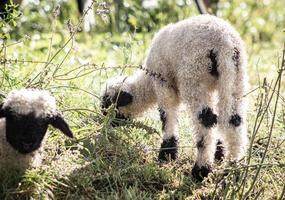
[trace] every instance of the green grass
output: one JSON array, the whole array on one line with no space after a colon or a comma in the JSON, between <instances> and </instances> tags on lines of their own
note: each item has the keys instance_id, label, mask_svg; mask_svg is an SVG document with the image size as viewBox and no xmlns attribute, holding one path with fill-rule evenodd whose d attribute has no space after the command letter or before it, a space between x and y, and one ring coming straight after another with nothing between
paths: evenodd
<instances>
[{"instance_id":1,"label":"green grass","mask_svg":"<svg viewBox=\"0 0 285 200\"><path fill-rule=\"evenodd\" d=\"M182 107L179 119L180 147L178 161L162 164L157 161L157 154L159 149L161 137L160 132L161 126L157 110L148 111L145 116L123 127L115 128L110 128L109 124L112 117L112 109L107 117L102 116L100 110L100 93L107 79L122 74L132 74L136 69L127 65L136 66L142 63L151 39L156 31L145 33L95 33L76 33L74 39L67 30L57 30L64 26L60 23L54 27L54 32L47 31L32 33L31 37L22 41L8 40L0 49L0 58L7 61L1 63L0 79L1 91L5 95L12 89L24 87L34 87L47 89L55 95L59 106L74 132L76 139L72 140L64 137L61 133L50 128L42 167L28 170L23 174L12 172L1 172L0 177L0 199L162 199L285 199L285 136L285 101L284 72L280 72L284 35L281 30L276 30L270 41L262 41L254 42L245 34L246 43L249 56L248 70L252 92L245 97L250 101L248 112L248 134L252 143L244 162L236 166L228 166L223 163L216 163L214 173L207 179L201 183L195 182L191 176L191 169L194 163L194 146L192 142L191 125L187 116L187 112ZM244 31L241 22L235 24L240 32ZM223 176L225 168L229 175ZM277 78L282 73L282 80ZM240 177L237 181L236 176ZM66 43L71 38L70 42Z\"/></svg>"}]
</instances>

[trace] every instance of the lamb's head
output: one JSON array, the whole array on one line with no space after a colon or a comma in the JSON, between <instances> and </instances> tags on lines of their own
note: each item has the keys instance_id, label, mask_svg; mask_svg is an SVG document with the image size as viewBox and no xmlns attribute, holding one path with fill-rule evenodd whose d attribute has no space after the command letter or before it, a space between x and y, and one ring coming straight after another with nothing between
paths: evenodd
<instances>
[{"instance_id":1,"label":"lamb's head","mask_svg":"<svg viewBox=\"0 0 285 200\"><path fill-rule=\"evenodd\" d=\"M63 132L63 133L69 137L73 137L72 131L70 129L68 125L63 118L56 108L56 102L54 97L50 95L47 91L32 89L21 89L10 92L2 105L0 105L0 117L5 118L6 132L6 137L7 141L14 149L23 154L31 153L36 150L40 147L46 133L49 124Z\"/></svg>"},{"instance_id":2,"label":"lamb's head","mask_svg":"<svg viewBox=\"0 0 285 200\"><path fill-rule=\"evenodd\" d=\"M132 104L133 100L133 96L131 93L130 83L128 81L126 77L117 77L114 79L112 79L108 81L101 96L101 104L102 112L105 116L107 114L107 110L111 105L115 105L116 111L115 121L111 123L113 126L117 126L121 124L122 123L117 123L118 121L127 119L130 117L128 112L126 112L126 107L130 106Z\"/></svg>"}]
</instances>

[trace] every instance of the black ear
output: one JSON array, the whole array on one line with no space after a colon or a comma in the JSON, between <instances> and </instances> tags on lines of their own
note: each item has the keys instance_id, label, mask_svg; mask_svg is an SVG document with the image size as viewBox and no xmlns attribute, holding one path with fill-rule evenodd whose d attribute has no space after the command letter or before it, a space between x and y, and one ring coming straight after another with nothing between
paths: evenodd
<instances>
[{"instance_id":1,"label":"black ear","mask_svg":"<svg viewBox=\"0 0 285 200\"><path fill-rule=\"evenodd\" d=\"M6 110L3 109L3 103L1 103L0 106L0 118L2 118L6 117Z\"/></svg>"},{"instance_id":2,"label":"black ear","mask_svg":"<svg viewBox=\"0 0 285 200\"><path fill-rule=\"evenodd\" d=\"M69 127L69 126L60 114L57 115L51 118L49 123L55 128L59 129L59 130L67 136L71 138L73 138L73 134Z\"/></svg>"},{"instance_id":3,"label":"black ear","mask_svg":"<svg viewBox=\"0 0 285 200\"><path fill-rule=\"evenodd\" d=\"M126 106L127 105L131 103L132 103L133 99L133 97L130 93L123 91L118 92L120 93L116 93L116 95L114 97L113 101L116 102L118 107Z\"/></svg>"}]
</instances>

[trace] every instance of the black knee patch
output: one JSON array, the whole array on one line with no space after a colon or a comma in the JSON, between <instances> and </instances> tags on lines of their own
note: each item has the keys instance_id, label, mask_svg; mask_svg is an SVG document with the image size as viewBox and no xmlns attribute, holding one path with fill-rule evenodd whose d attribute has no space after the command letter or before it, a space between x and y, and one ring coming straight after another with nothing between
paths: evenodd
<instances>
[{"instance_id":1,"label":"black knee patch","mask_svg":"<svg viewBox=\"0 0 285 200\"><path fill-rule=\"evenodd\" d=\"M213 113L212 109L208 107L205 108L199 113L198 118L201 124L203 124L206 128L210 128L214 126L217 122L217 115Z\"/></svg>"},{"instance_id":2,"label":"black knee patch","mask_svg":"<svg viewBox=\"0 0 285 200\"><path fill-rule=\"evenodd\" d=\"M197 145L196 145L198 149L200 149L204 148L204 137L202 137L197 143Z\"/></svg>"},{"instance_id":3,"label":"black knee patch","mask_svg":"<svg viewBox=\"0 0 285 200\"><path fill-rule=\"evenodd\" d=\"M166 112L161 108L159 108L160 118L160 119L162 123L162 130L165 130L165 128L167 117Z\"/></svg>"},{"instance_id":4,"label":"black knee patch","mask_svg":"<svg viewBox=\"0 0 285 200\"><path fill-rule=\"evenodd\" d=\"M242 122L242 118L237 114L233 115L232 114L230 121L229 119L229 123L235 127L241 126L240 125Z\"/></svg>"},{"instance_id":5,"label":"black knee patch","mask_svg":"<svg viewBox=\"0 0 285 200\"><path fill-rule=\"evenodd\" d=\"M233 54L232 59L234 62L236 67L238 67L240 64L240 50L239 52L238 48L235 47L234 49L234 53Z\"/></svg>"},{"instance_id":6,"label":"black knee patch","mask_svg":"<svg viewBox=\"0 0 285 200\"><path fill-rule=\"evenodd\" d=\"M215 158L215 160L219 162L223 160L224 156L224 147L221 141L219 139L216 145Z\"/></svg>"},{"instance_id":7,"label":"black knee patch","mask_svg":"<svg viewBox=\"0 0 285 200\"><path fill-rule=\"evenodd\" d=\"M208 59L209 57L212 63L210 67L210 74L216 78L220 77L219 76L218 68L217 59L217 53L215 53L213 49L211 51L210 49L210 54L208 55Z\"/></svg>"},{"instance_id":8,"label":"black knee patch","mask_svg":"<svg viewBox=\"0 0 285 200\"><path fill-rule=\"evenodd\" d=\"M201 182L201 180L202 182L204 178L208 176L208 174L212 172L212 170L210 166L203 166L199 167L195 162L194 168L193 166L192 171L191 173L194 179L196 179L196 180Z\"/></svg>"},{"instance_id":9,"label":"black knee patch","mask_svg":"<svg viewBox=\"0 0 285 200\"><path fill-rule=\"evenodd\" d=\"M162 161L176 160L178 152L178 147L177 149L178 143L178 142L177 138L173 136L174 137L168 138L170 139L163 140L158 157L159 160Z\"/></svg>"}]
</instances>

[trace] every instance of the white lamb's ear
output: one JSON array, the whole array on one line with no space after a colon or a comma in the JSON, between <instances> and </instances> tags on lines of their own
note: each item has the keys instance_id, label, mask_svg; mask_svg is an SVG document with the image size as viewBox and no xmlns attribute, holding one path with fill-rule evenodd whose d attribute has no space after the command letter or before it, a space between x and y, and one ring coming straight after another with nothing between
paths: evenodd
<instances>
[{"instance_id":1,"label":"white lamb's ear","mask_svg":"<svg viewBox=\"0 0 285 200\"><path fill-rule=\"evenodd\" d=\"M50 118L49 123L50 124L55 128L59 129L59 130L67 136L71 138L73 138L73 134L66 121L65 121L60 113L57 113L57 114Z\"/></svg>"}]
</instances>

